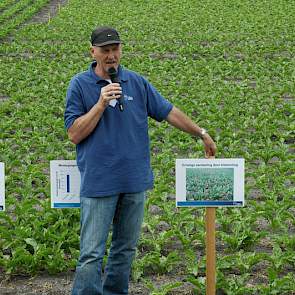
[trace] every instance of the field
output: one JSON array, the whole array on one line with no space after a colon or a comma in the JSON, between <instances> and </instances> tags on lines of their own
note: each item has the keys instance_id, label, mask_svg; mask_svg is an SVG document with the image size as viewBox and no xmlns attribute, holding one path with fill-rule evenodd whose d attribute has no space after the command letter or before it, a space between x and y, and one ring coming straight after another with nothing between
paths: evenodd
<instances>
[{"instance_id":1,"label":"field","mask_svg":"<svg viewBox=\"0 0 295 295\"><path fill-rule=\"evenodd\" d=\"M256 294L295 294L295 225L294 170L295 30L295 13L293 1L284 0L254 1L207 0L203 1L149 0L69 1L66 5L58 7L58 14L44 23L26 23L47 1L3 0L0 4L0 162L5 162L6 176L6 212L0 212L0 273L4 276L47 274L54 275L74 270L79 251L79 209L62 210L50 209L49 161L57 159L75 159L75 148L67 138L63 122L64 99L68 83L73 75L88 68L91 59L89 53L89 35L96 25L108 24L118 28L124 41L122 65L142 74L168 99L211 133L218 146L218 158L246 158L246 206L241 209L223 208L217 209L217 287L219 294L237 295ZM152 295L177 294L205 294L204 209L175 209L175 158L200 158L204 157L202 143L174 129L167 124L149 120L150 128L152 163L156 180L154 190L149 192L142 235L133 267L132 284L140 284ZM147 294L140 291L131 294Z\"/></svg>"},{"instance_id":2,"label":"field","mask_svg":"<svg viewBox=\"0 0 295 295\"><path fill-rule=\"evenodd\" d=\"M189 200L224 200L233 201L234 187L234 168L213 169L207 168L200 169L190 168L186 168L186 190L187 194L186 199Z\"/></svg>"}]
</instances>

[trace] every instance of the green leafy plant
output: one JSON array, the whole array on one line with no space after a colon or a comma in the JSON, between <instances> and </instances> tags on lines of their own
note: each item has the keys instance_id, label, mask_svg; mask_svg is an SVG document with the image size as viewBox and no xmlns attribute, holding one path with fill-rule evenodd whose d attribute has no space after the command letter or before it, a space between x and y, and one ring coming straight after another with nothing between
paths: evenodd
<instances>
[{"instance_id":1,"label":"green leafy plant","mask_svg":"<svg viewBox=\"0 0 295 295\"><path fill-rule=\"evenodd\" d=\"M166 295L170 293L168 292L177 288L183 284L180 282L168 283L163 285L159 287L154 286L154 285L151 281L147 280L145 280L145 284L151 292L150 294L153 295Z\"/></svg>"}]
</instances>

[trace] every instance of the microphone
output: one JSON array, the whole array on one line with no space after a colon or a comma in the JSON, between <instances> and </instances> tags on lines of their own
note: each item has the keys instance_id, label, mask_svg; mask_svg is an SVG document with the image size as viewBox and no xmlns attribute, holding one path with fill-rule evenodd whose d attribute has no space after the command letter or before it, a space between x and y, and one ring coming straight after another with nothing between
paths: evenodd
<instances>
[{"instance_id":1,"label":"microphone","mask_svg":"<svg viewBox=\"0 0 295 295\"><path fill-rule=\"evenodd\" d=\"M120 81L118 77L118 74L115 68L113 67L112 67L108 69L108 73L110 77L112 83L120 83ZM120 111L122 112L124 108L123 107L122 101L122 97L121 97L117 99Z\"/></svg>"}]
</instances>

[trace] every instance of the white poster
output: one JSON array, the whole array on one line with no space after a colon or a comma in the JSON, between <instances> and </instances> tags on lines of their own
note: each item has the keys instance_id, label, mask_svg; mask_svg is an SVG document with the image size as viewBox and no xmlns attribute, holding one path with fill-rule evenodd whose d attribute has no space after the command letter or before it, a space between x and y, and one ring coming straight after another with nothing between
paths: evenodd
<instances>
[{"instance_id":1,"label":"white poster","mask_svg":"<svg viewBox=\"0 0 295 295\"><path fill-rule=\"evenodd\" d=\"M5 211L5 168L4 163L0 162L0 211Z\"/></svg>"},{"instance_id":2,"label":"white poster","mask_svg":"<svg viewBox=\"0 0 295 295\"><path fill-rule=\"evenodd\" d=\"M51 189L51 208L67 208L80 207L80 173L78 169L77 164L75 160L55 160L50 162Z\"/></svg>"},{"instance_id":3,"label":"white poster","mask_svg":"<svg viewBox=\"0 0 295 295\"><path fill-rule=\"evenodd\" d=\"M221 207L244 206L244 159L176 159L176 206L181 207Z\"/></svg>"}]
</instances>

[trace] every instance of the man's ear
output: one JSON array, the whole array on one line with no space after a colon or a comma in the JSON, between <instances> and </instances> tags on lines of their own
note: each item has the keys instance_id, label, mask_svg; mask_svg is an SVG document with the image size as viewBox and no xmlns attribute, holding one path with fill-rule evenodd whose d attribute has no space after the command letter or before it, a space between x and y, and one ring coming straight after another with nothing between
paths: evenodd
<instances>
[{"instance_id":1,"label":"man's ear","mask_svg":"<svg viewBox=\"0 0 295 295\"><path fill-rule=\"evenodd\" d=\"M90 46L90 53L93 58L94 52L94 50L93 46Z\"/></svg>"}]
</instances>

